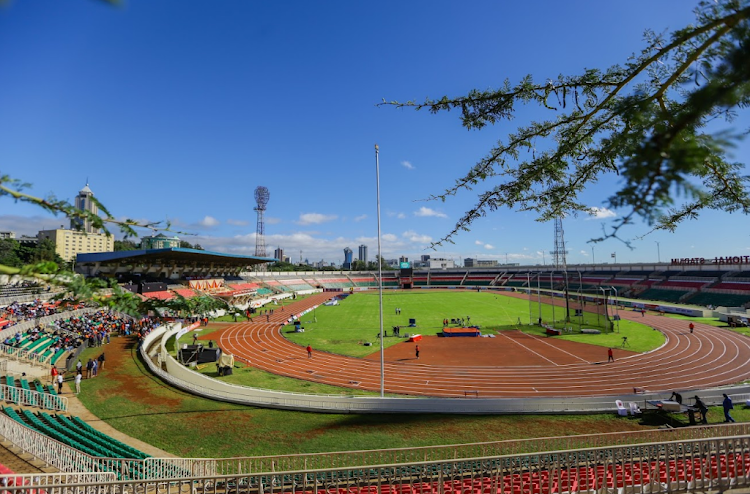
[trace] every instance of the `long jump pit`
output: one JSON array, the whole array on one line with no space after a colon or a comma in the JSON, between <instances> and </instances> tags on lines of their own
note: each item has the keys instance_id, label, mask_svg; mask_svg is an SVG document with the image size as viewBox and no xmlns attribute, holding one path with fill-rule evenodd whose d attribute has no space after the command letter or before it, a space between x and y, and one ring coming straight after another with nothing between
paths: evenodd
<instances>
[{"instance_id":1,"label":"long jump pit","mask_svg":"<svg viewBox=\"0 0 750 494\"><path fill-rule=\"evenodd\" d=\"M441 366L519 367L552 367L576 364L590 364L608 361L607 347L527 334L519 330L500 331L495 337L457 337L425 336L417 342L404 341L386 348L384 354L385 361L423 364ZM615 360L636 354L635 352L619 349L613 349ZM369 360L380 360L380 350L364 357ZM419 359L416 358L416 345L420 350Z\"/></svg>"}]
</instances>

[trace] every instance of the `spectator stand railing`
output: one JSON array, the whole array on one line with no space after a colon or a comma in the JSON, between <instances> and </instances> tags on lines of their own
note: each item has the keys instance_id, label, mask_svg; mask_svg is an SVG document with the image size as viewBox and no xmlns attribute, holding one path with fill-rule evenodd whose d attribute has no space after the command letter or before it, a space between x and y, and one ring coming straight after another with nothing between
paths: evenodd
<instances>
[{"instance_id":1,"label":"spectator stand railing","mask_svg":"<svg viewBox=\"0 0 750 494\"><path fill-rule=\"evenodd\" d=\"M2 395L2 400L9 403L58 411L68 411L68 398L61 396L48 393L41 393L35 390L25 389L20 387L1 384L0 391Z\"/></svg>"},{"instance_id":2,"label":"spectator stand railing","mask_svg":"<svg viewBox=\"0 0 750 494\"><path fill-rule=\"evenodd\" d=\"M279 470L271 472L240 472L230 475L194 475L182 478L120 481L102 484L90 483L59 485L45 485L45 491L52 493L74 488L78 491L101 493L209 493L247 492L261 494L281 493L416 494L471 494L483 492L502 494L585 494L608 493L641 494L723 491L730 489L746 489L750 483L750 439L747 435L634 445L566 450L421 462L366 465L325 469Z\"/></svg>"},{"instance_id":3,"label":"spectator stand railing","mask_svg":"<svg viewBox=\"0 0 750 494\"><path fill-rule=\"evenodd\" d=\"M95 484L111 484L117 480L117 475L112 472L57 472L53 473L14 474L5 476L9 485L17 487L23 486L30 489L32 485L38 494L52 494L58 492L69 494L87 494L87 491L81 489L75 490L67 486L71 485L92 483ZM66 488L51 490L47 490L46 488L53 485L58 486L65 486ZM88 491L93 494L98 491L92 489Z\"/></svg>"},{"instance_id":4,"label":"spectator stand railing","mask_svg":"<svg viewBox=\"0 0 750 494\"><path fill-rule=\"evenodd\" d=\"M20 449L62 472L113 472L121 479L145 478L143 460L94 457L68 446L15 421L3 413L0 413L0 435Z\"/></svg>"},{"instance_id":5,"label":"spectator stand railing","mask_svg":"<svg viewBox=\"0 0 750 494\"><path fill-rule=\"evenodd\" d=\"M475 443L387 449L247 457L219 458L146 458L146 471L165 476L170 472L179 471L190 472L194 475L228 475L240 473L291 470L323 469L394 463L404 464L465 458L509 455L589 448L595 448L712 438L750 436L750 423L738 423L663 430L652 430L525 439Z\"/></svg>"},{"instance_id":6,"label":"spectator stand railing","mask_svg":"<svg viewBox=\"0 0 750 494\"><path fill-rule=\"evenodd\" d=\"M18 361L40 366L45 366L44 361L49 357L42 358L42 353L22 348L0 344L0 357L7 361L9 360Z\"/></svg>"}]
</instances>

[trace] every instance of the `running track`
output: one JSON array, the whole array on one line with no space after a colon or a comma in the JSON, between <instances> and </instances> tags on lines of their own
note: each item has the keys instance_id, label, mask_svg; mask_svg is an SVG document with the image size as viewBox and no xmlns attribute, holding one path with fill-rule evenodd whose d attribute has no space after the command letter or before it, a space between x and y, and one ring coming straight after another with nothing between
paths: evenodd
<instances>
[{"instance_id":1,"label":"running track","mask_svg":"<svg viewBox=\"0 0 750 494\"><path fill-rule=\"evenodd\" d=\"M604 365L597 362L577 362L560 366L490 367L426 365L412 361L385 363L385 392L392 393L446 397L464 397L467 392L477 392L479 397L552 397L603 396L633 393L633 386L644 387L650 392L707 388L740 382L750 377L750 338L721 328L696 323L695 334L689 334L686 321L651 315L642 316L638 313L622 310L621 318L645 323L663 332L668 339L660 349L644 354L639 354ZM282 337L280 323L293 312L298 313L337 295L329 292L314 295L286 308L284 312L277 310L267 323L265 316L255 317L256 321L232 325L218 337L220 347L240 360L249 361L252 366L277 374L338 386L380 391L380 362L316 351L313 359L308 359L303 348ZM524 338L536 338L525 334Z\"/></svg>"}]
</instances>

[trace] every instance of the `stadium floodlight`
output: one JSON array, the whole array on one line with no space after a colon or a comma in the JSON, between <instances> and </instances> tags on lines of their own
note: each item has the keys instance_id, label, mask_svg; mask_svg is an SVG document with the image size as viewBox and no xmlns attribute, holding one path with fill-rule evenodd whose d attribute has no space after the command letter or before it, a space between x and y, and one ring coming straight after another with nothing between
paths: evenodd
<instances>
[{"instance_id":1,"label":"stadium floodlight","mask_svg":"<svg viewBox=\"0 0 750 494\"><path fill-rule=\"evenodd\" d=\"M381 227L380 201L379 180L379 146L375 144L376 183L377 227L378 270L379 308L380 338L380 362L381 378L380 389L381 397L384 397L384 348L383 313L383 296L382 273Z\"/></svg>"}]
</instances>

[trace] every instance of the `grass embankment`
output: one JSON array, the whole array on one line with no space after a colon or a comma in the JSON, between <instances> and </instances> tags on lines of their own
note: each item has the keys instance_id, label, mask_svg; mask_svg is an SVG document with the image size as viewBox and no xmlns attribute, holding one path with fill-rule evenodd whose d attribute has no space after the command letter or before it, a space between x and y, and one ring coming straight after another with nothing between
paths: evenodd
<instances>
[{"instance_id":1,"label":"grass embankment","mask_svg":"<svg viewBox=\"0 0 750 494\"><path fill-rule=\"evenodd\" d=\"M443 330L442 319L464 319L465 325L479 325L483 334L489 334L508 329L516 329L537 334L544 334L544 329L537 325L529 325L530 319L535 323L541 311L543 321L553 320L552 306L542 304L541 309L535 300L513 298L490 292L454 291L426 291L386 292L383 302L384 330L391 335L393 326L401 326L401 334L418 333L425 335L437 335ZM295 333L292 327L284 328L284 335L291 341L304 346L310 344L317 349L350 356L363 357L373 352L373 346L364 346L365 342L376 343L379 330L379 318L378 297L376 292L360 292L348 297L335 306L322 306L304 316L302 322L305 333ZM638 352L653 350L664 343L663 334L643 324L623 320L615 324L615 332L606 332L596 335L578 333L578 318L571 317L572 322L566 325L572 328L573 332L557 338L602 346L621 347L624 335L629 339L627 349ZM586 320L582 327L596 327L596 319L604 328L605 316L584 312ZM565 319L565 310L560 307L555 307L555 320ZM393 346L403 340L396 338L386 338L385 347ZM416 319L417 328L409 328L409 319ZM401 309L400 314L395 313L397 308Z\"/></svg>"}]
</instances>

